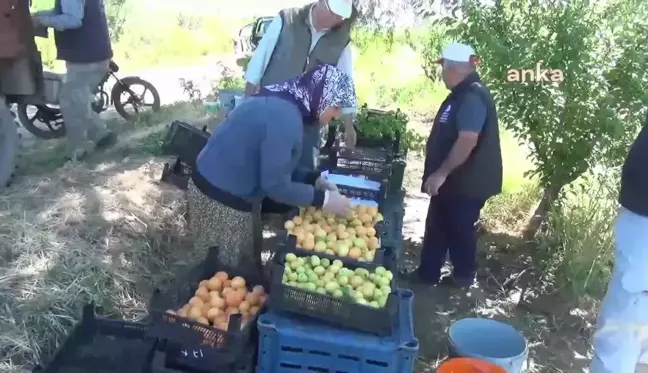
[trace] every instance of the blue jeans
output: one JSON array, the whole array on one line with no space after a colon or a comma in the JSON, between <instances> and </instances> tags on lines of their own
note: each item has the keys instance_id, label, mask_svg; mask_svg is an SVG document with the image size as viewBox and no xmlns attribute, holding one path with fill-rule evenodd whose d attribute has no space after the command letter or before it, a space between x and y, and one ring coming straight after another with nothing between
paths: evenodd
<instances>
[{"instance_id":1,"label":"blue jeans","mask_svg":"<svg viewBox=\"0 0 648 373\"><path fill-rule=\"evenodd\" d=\"M439 281L441 274L441 269L445 263L448 252L453 266L453 275L454 279L469 280L474 278L476 271L477 236L475 225L479 218L481 210L485 204L485 200L454 196L445 196L439 195L431 198L428 211L420 265L418 272L420 277L426 281L435 282Z\"/></svg>"}]
</instances>

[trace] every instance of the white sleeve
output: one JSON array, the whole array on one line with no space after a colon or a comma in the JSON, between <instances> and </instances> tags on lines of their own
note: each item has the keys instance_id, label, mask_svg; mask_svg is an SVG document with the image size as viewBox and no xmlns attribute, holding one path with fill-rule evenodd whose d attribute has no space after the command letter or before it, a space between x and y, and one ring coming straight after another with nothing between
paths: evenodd
<instances>
[{"instance_id":1,"label":"white sleeve","mask_svg":"<svg viewBox=\"0 0 648 373\"><path fill-rule=\"evenodd\" d=\"M353 84L354 82L353 59L352 45L350 42L345 48L341 54L338 61L338 68L347 74L350 78ZM342 108L342 114L350 114L355 113L356 108Z\"/></svg>"},{"instance_id":2,"label":"white sleeve","mask_svg":"<svg viewBox=\"0 0 648 373\"><path fill-rule=\"evenodd\" d=\"M246 81L257 86L259 85L264 74L277 43L282 29L282 20L281 15L277 15L271 22L265 32L248 64L245 76Z\"/></svg>"}]
</instances>

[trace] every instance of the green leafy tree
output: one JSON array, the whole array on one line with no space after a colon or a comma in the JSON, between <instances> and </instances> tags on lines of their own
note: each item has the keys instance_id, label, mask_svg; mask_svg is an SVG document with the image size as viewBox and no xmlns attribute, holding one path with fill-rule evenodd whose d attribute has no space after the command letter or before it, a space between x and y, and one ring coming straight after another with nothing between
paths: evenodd
<instances>
[{"instance_id":1,"label":"green leafy tree","mask_svg":"<svg viewBox=\"0 0 648 373\"><path fill-rule=\"evenodd\" d=\"M463 8L464 18L446 18L437 23L451 29L450 36L467 42L474 46L482 61L479 71L494 94L501 122L523 142L531 147L534 168L530 176L536 176L544 190L541 201L526 230L527 237L534 236L545 217L549 207L559 199L561 190L593 166L602 163L614 166L622 161L621 153L625 151L641 122L646 95L648 63L645 53L647 13L645 3L637 4L621 1L605 8L584 0L566 2L529 0L503 0L487 6L474 1L467 1ZM512 69L537 69L539 62L541 69L560 69L565 79L561 82L507 81ZM438 58L437 43L431 42L425 55L429 67Z\"/></svg>"},{"instance_id":2,"label":"green leafy tree","mask_svg":"<svg viewBox=\"0 0 648 373\"><path fill-rule=\"evenodd\" d=\"M117 43L123 34L126 21L127 6L128 0L105 0L106 15L109 27L110 35L111 39L113 43Z\"/></svg>"}]
</instances>

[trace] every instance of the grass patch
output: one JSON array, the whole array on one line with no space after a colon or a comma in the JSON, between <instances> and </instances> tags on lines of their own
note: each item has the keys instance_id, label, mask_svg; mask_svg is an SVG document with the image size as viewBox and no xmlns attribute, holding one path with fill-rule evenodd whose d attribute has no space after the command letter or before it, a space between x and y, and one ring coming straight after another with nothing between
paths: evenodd
<instances>
[{"instance_id":1,"label":"grass patch","mask_svg":"<svg viewBox=\"0 0 648 373\"><path fill-rule=\"evenodd\" d=\"M183 195L180 191L157 185L155 180L161 166L148 156L100 163L93 167L64 166L51 177L23 179L0 198L0 301L4 305L0 310L0 349L3 353L0 368L3 372L18 371L50 357L78 319L83 305L92 300L102 308L102 314L127 319L135 319L145 314L145 304L155 284L174 275L173 263L181 261L181 256L171 259L179 247L185 247L182 253L185 259L192 255L182 242L184 236Z\"/></svg>"}]
</instances>

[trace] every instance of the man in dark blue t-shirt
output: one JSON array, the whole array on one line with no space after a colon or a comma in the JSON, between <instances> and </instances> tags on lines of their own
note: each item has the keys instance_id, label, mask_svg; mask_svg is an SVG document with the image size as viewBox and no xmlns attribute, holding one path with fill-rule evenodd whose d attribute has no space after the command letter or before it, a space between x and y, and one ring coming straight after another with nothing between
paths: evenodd
<instances>
[{"instance_id":1,"label":"man in dark blue t-shirt","mask_svg":"<svg viewBox=\"0 0 648 373\"><path fill-rule=\"evenodd\" d=\"M475 70L475 58L473 49L465 44L452 43L443 52L443 57L439 62L443 67L442 76L447 88L451 91L439 109L427 145L422 191L431 196L427 219L420 266L416 273L417 279L430 284L437 284L441 279L441 269L449 252L454 274L446 281L461 286L473 284L476 272L476 251L477 241L475 225L479 218L481 210L488 199L502 191L502 162L496 109L490 93Z\"/></svg>"}]
</instances>

